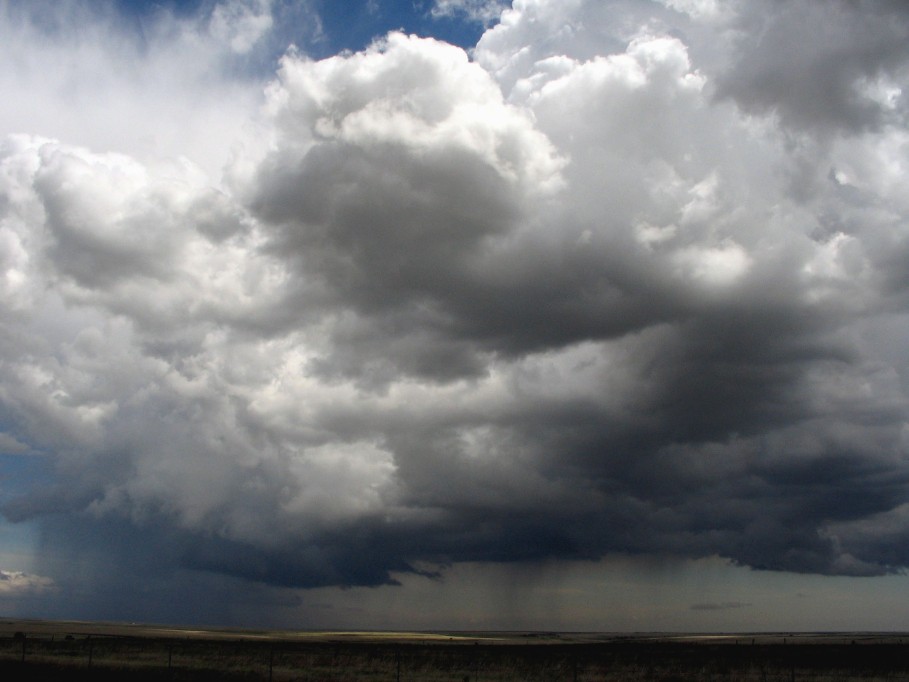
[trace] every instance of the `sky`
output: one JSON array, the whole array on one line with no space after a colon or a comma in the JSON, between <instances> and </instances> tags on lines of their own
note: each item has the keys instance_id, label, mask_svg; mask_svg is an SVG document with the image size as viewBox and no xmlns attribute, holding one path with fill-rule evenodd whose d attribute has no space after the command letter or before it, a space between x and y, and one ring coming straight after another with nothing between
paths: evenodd
<instances>
[{"instance_id":1,"label":"sky","mask_svg":"<svg viewBox=\"0 0 909 682\"><path fill-rule=\"evenodd\" d=\"M0 614L12 616L295 628L502 629L642 631L909 630L909 84L909 4L895 0L349 0L0 1L0 538Z\"/></svg>"}]
</instances>

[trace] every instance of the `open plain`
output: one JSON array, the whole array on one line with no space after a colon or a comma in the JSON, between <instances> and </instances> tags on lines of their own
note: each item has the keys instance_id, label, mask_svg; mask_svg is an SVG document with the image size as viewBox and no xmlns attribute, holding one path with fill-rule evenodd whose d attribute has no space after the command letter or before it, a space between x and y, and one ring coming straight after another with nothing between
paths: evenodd
<instances>
[{"instance_id":1,"label":"open plain","mask_svg":"<svg viewBox=\"0 0 909 682\"><path fill-rule=\"evenodd\" d=\"M731 680L742 682L841 682L909 679L909 633L765 633L707 634L638 633L278 631L192 628L139 624L0 620L0 672L4 680L154 680L385 681L473 682L552 681L579 682L641 680L672 682Z\"/></svg>"}]
</instances>

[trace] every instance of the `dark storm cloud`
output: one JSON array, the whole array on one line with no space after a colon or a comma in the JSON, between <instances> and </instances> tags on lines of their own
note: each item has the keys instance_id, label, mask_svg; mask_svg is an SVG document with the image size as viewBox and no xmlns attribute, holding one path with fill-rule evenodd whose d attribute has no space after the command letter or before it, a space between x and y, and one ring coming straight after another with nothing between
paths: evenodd
<instances>
[{"instance_id":1,"label":"dark storm cloud","mask_svg":"<svg viewBox=\"0 0 909 682\"><path fill-rule=\"evenodd\" d=\"M741 33L732 67L718 81L718 94L734 98L744 109L753 112L776 112L785 124L804 130L842 129L855 132L889 123L905 124L905 96L898 87L888 92L887 86L904 77L907 67L906 43L909 38L909 12L903 2L856 2L845 0L823 3L807 0L792 2L753 3L746 10L736 28Z\"/></svg>"},{"instance_id":2,"label":"dark storm cloud","mask_svg":"<svg viewBox=\"0 0 909 682\"><path fill-rule=\"evenodd\" d=\"M235 142L219 189L198 165L103 152L27 135L7 137L0 159L3 360L0 364L1 439L47 454L55 480L6 504L8 519L56 518L43 555L58 583L77 536L99 529L82 561L100 576L107 556L139 552L127 531L138 529L160 548L154 574L220 575L216 591L237 580L284 587L394 584L401 574L465 561L500 562L598 558L610 554L722 558L757 569L870 576L904 569L909 496L905 334L909 332L905 265L909 242L902 88L908 85L904 14L895 3L743 3L739 14L710 2L560 3L519 2L481 41L472 62L461 49L394 33L363 52L316 61L292 49L284 58L258 112ZM227 32L241 49L265 31L267 3L232 3L208 33ZM143 572L124 558L124 572Z\"/></svg>"}]
</instances>

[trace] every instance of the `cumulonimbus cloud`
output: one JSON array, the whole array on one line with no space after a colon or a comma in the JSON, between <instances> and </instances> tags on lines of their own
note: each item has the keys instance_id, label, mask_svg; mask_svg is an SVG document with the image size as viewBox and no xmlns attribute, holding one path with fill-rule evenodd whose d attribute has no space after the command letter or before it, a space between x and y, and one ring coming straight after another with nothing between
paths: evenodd
<instances>
[{"instance_id":1,"label":"cumulonimbus cloud","mask_svg":"<svg viewBox=\"0 0 909 682\"><path fill-rule=\"evenodd\" d=\"M743 3L721 12L711 3L523 1L506 10L473 51L394 32L362 51L314 61L301 48L285 53L257 111L246 96L225 104L220 85L201 90L202 108L231 131L231 149L192 160L148 154L94 130L79 144L36 130L11 130L0 148L0 437L51 461L53 478L5 505L8 519L69 515L79 524L116 520L173 542L172 564L288 586L379 584L425 564L597 557L613 552L719 556L760 569L876 575L905 567L906 444L907 218L904 100L909 52L897 39L904 13L886 2L869 18L855 2ZM848 55L784 72L773 66L780 54L741 30L760 16L766 38L789 48L824 36L787 29L792 12L822 19ZM206 35L233 35L233 59L268 33L267 2L212 13ZM815 115L805 96L818 77L834 85L825 115ZM183 80L158 101L183 111L192 97ZM171 122L144 121L178 141Z\"/></svg>"}]
</instances>

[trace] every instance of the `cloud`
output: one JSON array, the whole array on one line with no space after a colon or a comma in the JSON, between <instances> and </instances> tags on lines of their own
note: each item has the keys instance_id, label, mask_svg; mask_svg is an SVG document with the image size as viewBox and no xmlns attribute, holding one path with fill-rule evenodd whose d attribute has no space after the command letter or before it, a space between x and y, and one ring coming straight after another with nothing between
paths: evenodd
<instances>
[{"instance_id":1,"label":"cloud","mask_svg":"<svg viewBox=\"0 0 909 682\"><path fill-rule=\"evenodd\" d=\"M55 589L54 580L43 576L33 575L17 571L6 571L0 570L0 599L20 597L25 595L49 592Z\"/></svg>"},{"instance_id":2,"label":"cloud","mask_svg":"<svg viewBox=\"0 0 909 682\"><path fill-rule=\"evenodd\" d=\"M210 30L214 38L227 42L234 53L246 54L266 35L273 25L273 18L271 10L272 0L257 0L253 2L244 2L240 0L216 5L212 12L210 23Z\"/></svg>"},{"instance_id":3,"label":"cloud","mask_svg":"<svg viewBox=\"0 0 909 682\"><path fill-rule=\"evenodd\" d=\"M690 606L690 610L709 611L737 609L746 608L753 605L749 603L739 602L730 602L717 603L711 602L694 604Z\"/></svg>"},{"instance_id":4,"label":"cloud","mask_svg":"<svg viewBox=\"0 0 909 682\"><path fill-rule=\"evenodd\" d=\"M0 112L0 128L7 133L32 133L101 151L117 150L143 161L189 158L216 180L242 128L250 123L258 102L258 91L250 88L245 76L266 64L271 70L276 48L271 39L274 17L306 26L304 9L292 12L281 4L273 13L267 0L237 0L221 3L202 3L210 10L199 15L178 16L161 9L134 19L136 26L117 13L115 2L38 1L24 5L4 2L0 7L0 54L6 66L0 74L0 85L17 104ZM278 55L287 47L286 42L277 49Z\"/></svg>"},{"instance_id":5,"label":"cloud","mask_svg":"<svg viewBox=\"0 0 909 682\"><path fill-rule=\"evenodd\" d=\"M288 56L268 97L277 137L250 182L255 192L249 199L256 217L271 225L268 240L299 284L293 290L310 317L328 313L332 359L318 359L323 373L357 373L365 363L369 373L410 373L453 376L476 372L482 363L473 344L477 335L508 333L489 327L514 301L503 291L516 285L493 273L499 268L518 268L507 249L496 263L486 245L510 238L528 211L558 188L561 161L549 141L535 129L527 114L504 103L494 82L459 49L437 42L393 34L364 53L315 62Z\"/></svg>"},{"instance_id":6,"label":"cloud","mask_svg":"<svg viewBox=\"0 0 909 682\"><path fill-rule=\"evenodd\" d=\"M470 20L488 26L499 18L502 12L508 6L500 0L435 0L430 14L434 17L450 17L458 15L464 15Z\"/></svg>"},{"instance_id":7,"label":"cloud","mask_svg":"<svg viewBox=\"0 0 909 682\"><path fill-rule=\"evenodd\" d=\"M894 122L905 125L903 90L908 64L904 46L909 34L909 16L905 4L897 2L867 3L834 2L828 5L802 0L795 2L774 2L769 8L751 4L737 19L735 27L740 37L731 67L718 81L718 94L734 98L748 112L776 112L783 123L802 130L825 130L833 128L854 132ZM797 38L809 29L815 35L808 45Z\"/></svg>"},{"instance_id":8,"label":"cloud","mask_svg":"<svg viewBox=\"0 0 909 682\"><path fill-rule=\"evenodd\" d=\"M33 39L41 29L5 11L2 29L23 51L0 72L22 95L6 117L0 155L0 418L6 443L44 453L54 474L3 507L10 520L57 518L41 556L62 575L70 554L98 572L137 549L129 533L136 529L159 549L155 570L294 587L391 584L399 574L452 563L592 559L613 553L722 557L751 568L866 576L903 570L907 558L893 547L906 533L907 314L906 127L897 104L907 80L899 10L887 3L853 23L851 5L836 3L744 4L719 12L712 3L554 2L517 1L469 54L440 41L392 32L364 50L314 61L302 48L289 49L265 82L250 65L279 25L269 3L220 4L194 20L159 16L140 51L104 20L50 48ZM78 104L69 123L60 91L35 75L71 52L79 68L69 96ZM828 34L793 30L811 18L845 36L845 58L817 62L809 42ZM821 114L805 99L816 81L835 85ZM788 49L799 59L781 86L774 60ZM32 92L49 102L28 131ZM167 142L150 152L133 138L147 133ZM765 44L740 30L761 19ZM127 125L105 105L115 101L136 121ZM113 530L80 549L92 526ZM110 69L111 57L125 54L125 76ZM856 57L862 34L876 36Z\"/></svg>"},{"instance_id":9,"label":"cloud","mask_svg":"<svg viewBox=\"0 0 909 682\"><path fill-rule=\"evenodd\" d=\"M8 434L4 433L0 433L0 451L4 454L25 454L30 452L29 447Z\"/></svg>"}]
</instances>

